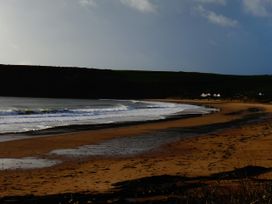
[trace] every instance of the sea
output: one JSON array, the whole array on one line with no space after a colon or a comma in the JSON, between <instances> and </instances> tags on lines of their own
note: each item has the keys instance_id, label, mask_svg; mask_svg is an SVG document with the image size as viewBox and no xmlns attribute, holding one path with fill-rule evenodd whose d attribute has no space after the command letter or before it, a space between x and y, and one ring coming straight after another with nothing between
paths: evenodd
<instances>
[{"instance_id":1,"label":"sea","mask_svg":"<svg viewBox=\"0 0 272 204\"><path fill-rule=\"evenodd\" d=\"M152 101L103 99L97 100L67 99L31 98L0 97L0 142L4 142L44 136L38 131L52 128L79 125L93 125L152 121L164 119L169 117L192 114L209 114L217 109L194 105ZM48 153L48 155L58 155L62 157L73 158L92 156L128 156L145 153L165 144L175 141L187 135L168 132L161 131L150 134L143 134L136 137L131 136L111 139L97 144L80 146L73 149L55 149ZM62 163L62 160L48 159L37 156L35 157L13 158L0 158L0 171L14 169L32 169L50 167ZM25 134L36 130L39 134Z\"/></svg>"},{"instance_id":2,"label":"sea","mask_svg":"<svg viewBox=\"0 0 272 204\"><path fill-rule=\"evenodd\" d=\"M38 98L1 97L0 98L0 134L15 133L20 133L43 130L51 128L75 125L88 125L109 124L129 122L151 121L163 119L177 115L198 114L207 114L213 112L214 109L201 106L173 103L153 101L129 100L122 100L104 99L96 100L74 99L60 99Z\"/></svg>"}]
</instances>

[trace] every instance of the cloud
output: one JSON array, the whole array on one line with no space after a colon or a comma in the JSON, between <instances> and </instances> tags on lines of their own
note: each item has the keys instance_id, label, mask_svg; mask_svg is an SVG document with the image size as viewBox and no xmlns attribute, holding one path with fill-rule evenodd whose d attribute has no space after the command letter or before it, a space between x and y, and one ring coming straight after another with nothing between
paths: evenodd
<instances>
[{"instance_id":1,"label":"cloud","mask_svg":"<svg viewBox=\"0 0 272 204\"><path fill-rule=\"evenodd\" d=\"M246 11L251 14L255 16L262 17L264 17L271 16L272 2L272 0L243 0L243 5Z\"/></svg>"},{"instance_id":2,"label":"cloud","mask_svg":"<svg viewBox=\"0 0 272 204\"><path fill-rule=\"evenodd\" d=\"M79 0L79 4L83 7L96 7L97 5L97 4L96 0Z\"/></svg>"},{"instance_id":3,"label":"cloud","mask_svg":"<svg viewBox=\"0 0 272 204\"><path fill-rule=\"evenodd\" d=\"M226 0L195 0L196 2L201 3L207 4L210 3L224 5L226 5Z\"/></svg>"},{"instance_id":4,"label":"cloud","mask_svg":"<svg viewBox=\"0 0 272 204\"><path fill-rule=\"evenodd\" d=\"M120 0L121 3L132 8L145 13L152 12L156 12L156 7L152 2L151 4L151 0Z\"/></svg>"},{"instance_id":5,"label":"cloud","mask_svg":"<svg viewBox=\"0 0 272 204\"><path fill-rule=\"evenodd\" d=\"M221 14L218 14L212 11L204 9L200 4L197 8L197 11L210 22L216 25L223 27L235 27L239 25L239 23L238 21L225 16Z\"/></svg>"},{"instance_id":6,"label":"cloud","mask_svg":"<svg viewBox=\"0 0 272 204\"><path fill-rule=\"evenodd\" d=\"M236 20L234 20L220 14L216 14L215 12L209 11L208 15L207 16L208 20L213 23L224 27L236 27L238 25L238 21Z\"/></svg>"}]
</instances>

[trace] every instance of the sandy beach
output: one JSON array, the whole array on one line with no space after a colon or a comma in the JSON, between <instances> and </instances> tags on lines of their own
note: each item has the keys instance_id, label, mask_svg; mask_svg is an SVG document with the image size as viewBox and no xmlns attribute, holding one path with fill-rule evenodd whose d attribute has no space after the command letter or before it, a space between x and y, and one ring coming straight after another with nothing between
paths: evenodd
<instances>
[{"instance_id":1,"label":"sandy beach","mask_svg":"<svg viewBox=\"0 0 272 204\"><path fill-rule=\"evenodd\" d=\"M131 125L75 132L68 132L55 135L4 142L0 143L0 158L13 158L36 157L48 159L61 160L60 164L47 168L24 170L0 170L0 197L11 196L22 196L30 194L40 196L67 193L80 193L84 192L97 193L102 193L113 191L116 183L148 177L165 175L193 177L206 176L217 173L229 171L248 166L256 166L268 168L272 167L271 149L272 145L272 105L267 104L232 101L208 100L166 100L172 102L202 105L217 108L221 111L211 114L197 117ZM84 145L94 145L120 138L155 135L159 133L179 135L178 139L163 144L158 147L140 154L69 157L49 153L55 150L77 148ZM267 172L258 176L259 179L272 179L272 173Z\"/></svg>"}]
</instances>

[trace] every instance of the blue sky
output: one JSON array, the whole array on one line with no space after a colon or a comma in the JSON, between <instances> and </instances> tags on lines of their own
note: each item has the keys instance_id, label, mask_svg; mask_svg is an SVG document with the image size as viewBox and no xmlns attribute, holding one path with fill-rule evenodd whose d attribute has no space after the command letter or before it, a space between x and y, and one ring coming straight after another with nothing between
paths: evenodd
<instances>
[{"instance_id":1,"label":"blue sky","mask_svg":"<svg viewBox=\"0 0 272 204\"><path fill-rule=\"evenodd\" d=\"M92 67L102 68L125 69L164 70L210 72L233 74L272 74L272 0L53 0L0 0L0 63L7 64L23 64Z\"/></svg>"}]
</instances>

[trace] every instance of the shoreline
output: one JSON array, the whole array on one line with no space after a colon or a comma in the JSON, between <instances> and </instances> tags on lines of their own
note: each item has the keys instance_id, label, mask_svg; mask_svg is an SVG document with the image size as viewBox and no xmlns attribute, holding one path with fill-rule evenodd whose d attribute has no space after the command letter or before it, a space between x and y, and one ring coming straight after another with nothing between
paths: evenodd
<instances>
[{"instance_id":1,"label":"shoreline","mask_svg":"<svg viewBox=\"0 0 272 204\"><path fill-rule=\"evenodd\" d=\"M60 126L39 130L34 130L25 132L11 133L0 133L0 137L3 136L19 136L26 137L28 137L23 139L28 139L32 138L27 136L51 136L68 133L79 133L83 131L89 131L105 129L114 128L119 128L132 126L136 125L151 124L159 122L175 121L176 120L190 118L199 117L203 115L204 114L187 114L181 115L183 114L179 115L175 115L167 117L163 119L152 120L142 121L120 122L113 123L99 124L89 124L83 125L85 124L75 125ZM211 114L213 113L209 113L207 114Z\"/></svg>"},{"instance_id":2,"label":"shoreline","mask_svg":"<svg viewBox=\"0 0 272 204\"><path fill-rule=\"evenodd\" d=\"M211 114L220 111L212 108L214 107L209 107L199 104L197 106L210 109L211 110L207 110L206 109L207 113L201 113L198 111L195 112L191 110L187 110L175 113L170 115L166 115L156 119L132 121L120 121L107 123L95 124L72 124L68 125L58 126L49 127L44 129L30 130L22 132L6 132L0 133L0 142L6 142L15 140L26 139L33 137L53 136L56 135L68 133L76 133L84 131L88 131L104 129L113 128L118 128L144 124L150 124L159 122L163 122L189 118L198 117L205 115ZM153 102L170 103L168 102L164 102L161 100L142 100L142 102ZM174 104L179 104L176 102L171 102ZM190 105L192 104L185 103L185 105ZM1 137L4 138L3 141L1 141ZM9 138L10 135L10 140Z\"/></svg>"},{"instance_id":3,"label":"shoreline","mask_svg":"<svg viewBox=\"0 0 272 204\"><path fill-rule=\"evenodd\" d=\"M91 130L120 127L147 123L151 123L159 121L165 121L199 116L217 111L217 110L202 106L195 106L188 104L183 104L164 102L145 100L133 101L135 100L114 100L110 99L106 100L104 99L100 101L109 101L113 106L109 108L93 109L88 107L82 108L77 108L79 102L75 100L75 107L70 107L62 108L63 107L53 108L47 107L46 103L42 104L43 108L23 109L18 108L18 109L10 107L7 111L3 111L3 116L9 118L8 122L3 123L2 131L0 133L0 140L2 136L23 136L25 137L37 135L41 136L44 135L52 135L70 132L75 132L87 130ZM99 103L100 100L93 101L88 101L96 107L95 103ZM24 121L17 122L17 119L21 119L19 115L23 115ZM31 104L31 100L35 99L24 98ZM48 99L49 104L55 102ZM51 125L50 121L55 121L55 123ZM10 99L3 98L4 102ZM29 120L28 118L36 118L33 120ZM123 102L125 104L119 104L119 102ZM142 105L133 105L138 103ZM17 123L20 125L17 128ZM108 115L108 111L111 113ZM58 114L56 115L50 115L52 114ZM62 122L58 122L59 119ZM33 123L36 125L31 125Z\"/></svg>"},{"instance_id":4,"label":"shoreline","mask_svg":"<svg viewBox=\"0 0 272 204\"><path fill-rule=\"evenodd\" d=\"M248 162L247 157L254 160L256 165L264 167L271 167L270 154L270 135L272 139L272 129L269 125L271 118L272 109L271 105L267 104L215 101L209 101L204 104L218 107L222 111L204 116L166 121L157 121L153 123L135 124L126 126L105 128L94 130L58 134L54 136L27 139L0 143L0 158L10 157L17 158L37 155L47 159L47 153L54 149L73 148L88 144L96 144L116 138L131 137L163 131L167 134L171 131L177 131L171 134L182 134L178 131L193 131L202 137L188 137L163 145L159 148L143 154L126 157L87 157L76 159L69 159L61 157L64 161L62 164L44 169L0 171L0 183L2 183L0 197L20 195L53 195L65 193L93 192L104 192L111 191L116 183L151 176L169 175L204 176L250 165L253 162ZM250 120L263 115L267 113L266 117L256 122L245 123L246 116ZM266 174L266 178L272 178L271 174ZM198 104L204 101L194 101Z\"/></svg>"},{"instance_id":5,"label":"shoreline","mask_svg":"<svg viewBox=\"0 0 272 204\"><path fill-rule=\"evenodd\" d=\"M42 133L35 137L35 134L27 135L21 134L17 136L27 137L19 140L15 140L0 142L0 158L9 157L17 158L22 157L27 157L44 154L55 149L64 148L72 148L88 144L94 144L116 138L130 136L135 136L147 133L150 133L171 128L178 128L195 127L199 126L226 122L238 119L248 114L248 108L255 107L255 103L246 104L246 107L237 107L243 110L240 114L232 114L228 115L225 113L230 110L225 110L224 104L227 102L217 101L195 101L181 100L173 102L189 104L193 103L197 105L210 106L215 106L215 108L222 109L221 111L209 114L206 114L194 117L186 117L178 119L172 118L161 120L141 122L135 122L124 124L125 123L111 125L104 127L102 126L97 129L70 131L67 128L67 132L61 128L61 131L56 133L50 133L43 135ZM235 102L234 104L241 106L242 103ZM94 127L88 125L85 128ZM35 142L38 146L35 146ZM17 149L21 151L16 151Z\"/></svg>"}]
</instances>

